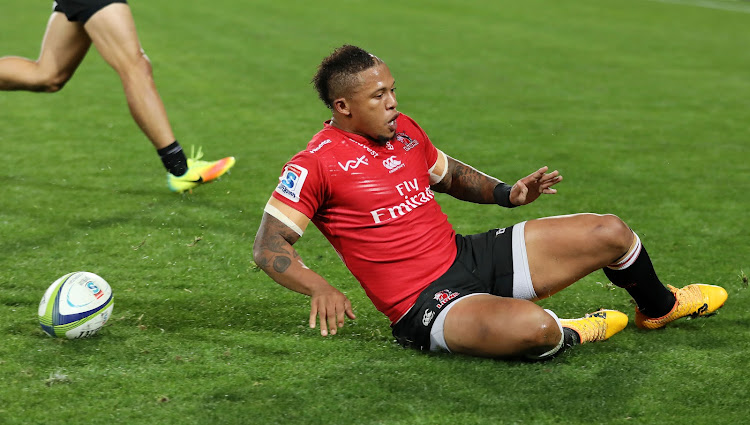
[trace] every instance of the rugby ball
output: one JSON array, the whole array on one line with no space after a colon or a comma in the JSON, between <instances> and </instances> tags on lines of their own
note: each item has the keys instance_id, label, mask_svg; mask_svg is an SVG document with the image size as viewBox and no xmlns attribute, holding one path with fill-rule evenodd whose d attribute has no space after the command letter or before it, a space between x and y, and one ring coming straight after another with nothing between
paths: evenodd
<instances>
[{"instance_id":1,"label":"rugby ball","mask_svg":"<svg viewBox=\"0 0 750 425\"><path fill-rule=\"evenodd\" d=\"M39 305L38 314L41 327L44 332L53 337L65 337L69 339L85 338L95 334L102 328L112 314L113 306L113 294L110 286L103 278L93 273L80 271L67 274L56 280L46 291Z\"/></svg>"}]
</instances>

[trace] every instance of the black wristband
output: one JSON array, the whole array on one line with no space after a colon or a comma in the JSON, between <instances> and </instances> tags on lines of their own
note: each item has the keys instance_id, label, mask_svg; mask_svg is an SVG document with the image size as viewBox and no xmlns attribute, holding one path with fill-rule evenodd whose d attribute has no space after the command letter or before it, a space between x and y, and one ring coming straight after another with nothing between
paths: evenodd
<instances>
[{"instance_id":1,"label":"black wristband","mask_svg":"<svg viewBox=\"0 0 750 425\"><path fill-rule=\"evenodd\" d=\"M499 205L503 207L509 208L513 208L518 207L510 202L510 195L512 186L501 182L495 187L493 191L493 195L495 202Z\"/></svg>"}]
</instances>

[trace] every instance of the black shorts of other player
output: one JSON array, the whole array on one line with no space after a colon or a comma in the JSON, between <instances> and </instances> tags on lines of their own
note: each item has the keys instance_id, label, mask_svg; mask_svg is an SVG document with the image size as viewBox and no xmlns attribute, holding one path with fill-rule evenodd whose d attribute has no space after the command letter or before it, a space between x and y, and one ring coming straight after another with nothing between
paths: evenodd
<instances>
[{"instance_id":1,"label":"black shorts of other player","mask_svg":"<svg viewBox=\"0 0 750 425\"><path fill-rule=\"evenodd\" d=\"M127 0L56 0L53 5L53 10L56 12L60 12L64 13L70 22L79 22L84 25L94 14L106 6L113 3L127 3Z\"/></svg>"},{"instance_id":2,"label":"black shorts of other player","mask_svg":"<svg viewBox=\"0 0 750 425\"><path fill-rule=\"evenodd\" d=\"M468 295L479 293L486 293L506 297L513 297L512 226L502 229L494 229L484 233L465 236L457 234L455 239L457 247L456 259L448 271L423 290L412 307L392 328L392 332L397 341L403 346L425 351L430 351L430 333L436 317L447 306Z\"/></svg>"}]
</instances>

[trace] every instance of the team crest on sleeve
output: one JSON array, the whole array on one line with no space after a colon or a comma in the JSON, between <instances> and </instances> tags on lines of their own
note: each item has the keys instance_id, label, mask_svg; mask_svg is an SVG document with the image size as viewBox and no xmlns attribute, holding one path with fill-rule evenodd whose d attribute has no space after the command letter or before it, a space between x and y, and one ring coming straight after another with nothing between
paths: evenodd
<instances>
[{"instance_id":1,"label":"team crest on sleeve","mask_svg":"<svg viewBox=\"0 0 750 425\"><path fill-rule=\"evenodd\" d=\"M279 183L276 189L276 192L294 202L299 202L301 191L305 181L308 171L306 168L293 164L287 164L284 169L279 179Z\"/></svg>"}]
</instances>

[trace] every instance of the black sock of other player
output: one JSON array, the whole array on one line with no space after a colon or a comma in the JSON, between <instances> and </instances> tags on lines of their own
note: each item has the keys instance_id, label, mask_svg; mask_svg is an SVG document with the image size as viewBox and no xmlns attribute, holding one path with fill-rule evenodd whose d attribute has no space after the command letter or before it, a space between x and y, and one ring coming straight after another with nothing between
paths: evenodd
<instances>
[{"instance_id":1,"label":"black sock of other player","mask_svg":"<svg viewBox=\"0 0 750 425\"><path fill-rule=\"evenodd\" d=\"M642 245L638 236L634 233L635 239L633 244L626 254L614 263L602 269L612 283L627 290L636 303L641 313L652 318L661 317L669 313L675 305L676 300L672 292L667 289L658 278L646 249Z\"/></svg>"},{"instance_id":2,"label":"black sock of other player","mask_svg":"<svg viewBox=\"0 0 750 425\"><path fill-rule=\"evenodd\" d=\"M164 166L167 170L169 172L175 176L182 176L187 170L187 159L180 145L176 139L174 142L166 147L156 150L161 159Z\"/></svg>"}]
</instances>

